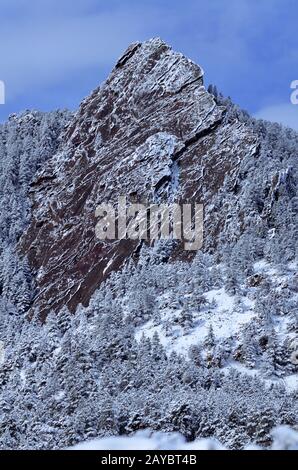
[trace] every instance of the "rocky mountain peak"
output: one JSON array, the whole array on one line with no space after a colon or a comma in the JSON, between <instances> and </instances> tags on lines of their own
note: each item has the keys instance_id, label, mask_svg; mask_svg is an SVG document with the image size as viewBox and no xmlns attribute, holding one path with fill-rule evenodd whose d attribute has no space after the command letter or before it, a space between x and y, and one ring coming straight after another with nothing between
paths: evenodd
<instances>
[{"instance_id":1,"label":"rocky mountain peak","mask_svg":"<svg viewBox=\"0 0 298 470\"><path fill-rule=\"evenodd\" d=\"M230 449L242 448L253 442L265 447L270 445L273 426L282 424L297 426L297 347L298 276L297 271L298 183L297 160L298 134L277 124L254 120L211 87L205 89L202 69L158 39L132 44L118 61L105 83L84 100L75 115L62 111L48 113L26 112L0 125L0 385L1 392L0 449L47 449L63 448L93 437L128 434L144 429L180 432L189 440L212 435ZM116 205L119 196L126 196L128 202L169 203L202 203L204 207L204 243L201 251L186 251L182 243L170 240L147 243L129 239L101 241L96 237L96 209L103 201Z\"/></svg>"},{"instance_id":2,"label":"rocky mountain peak","mask_svg":"<svg viewBox=\"0 0 298 470\"><path fill-rule=\"evenodd\" d=\"M120 268L136 249L137 243L126 240L104 244L95 238L95 209L102 201L115 202L119 196L125 195L139 201L193 201L209 204L226 177L236 175L238 167L245 154L254 154L257 147L256 138L245 124L236 119L229 123L225 118L225 107L216 104L214 96L207 92L204 86L202 69L181 54L174 51L160 39L152 39L143 43L132 44L118 61L107 81L83 101L76 115L66 129L62 150L52 157L32 183L31 194L33 205L33 217L28 230L21 242L21 250L28 255L30 264L36 274L37 294L32 309L40 311L44 314L65 304L74 312L79 303L87 305L92 294L109 273ZM221 222L218 216L216 233ZM206 216L210 212L206 205Z\"/></svg>"}]
</instances>

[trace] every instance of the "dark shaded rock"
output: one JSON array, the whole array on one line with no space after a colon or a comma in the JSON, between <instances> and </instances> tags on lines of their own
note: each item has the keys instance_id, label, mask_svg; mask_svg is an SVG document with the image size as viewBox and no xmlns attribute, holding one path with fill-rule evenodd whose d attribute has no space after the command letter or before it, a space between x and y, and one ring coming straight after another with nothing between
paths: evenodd
<instances>
[{"instance_id":1,"label":"dark shaded rock","mask_svg":"<svg viewBox=\"0 0 298 470\"><path fill-rule=\"evenodd\" d=\"M138 243L127 240L104 243L95 238L95 208L102 202L116 203L119 196L125 195L141 202L192 202L203 203L205 207L205 249L214 249L216 241L226 222L225 208L217 207L213 200L227 178L232 191L236 183L239 165L245 155L256 155L258 145L257 138L246 124L236 119L225 119L225 108L216 104L214 96L208 93L203 84L203 70L181 54L175 52L159 38L130 46L117 64L107 81L84 101L65 133L63 150L53 157L32 183L33 219L21 242L21 251L28 254L31 266L36 273L37 293L30 315L38 308L43 319L51 309L57 310L66 304L73 313L79 303L87 305L92 294L109 273L120 268L136 249ZM192 255L179 247L173 254L172 258L188 259Z\"/></svg>"}]
</instances>

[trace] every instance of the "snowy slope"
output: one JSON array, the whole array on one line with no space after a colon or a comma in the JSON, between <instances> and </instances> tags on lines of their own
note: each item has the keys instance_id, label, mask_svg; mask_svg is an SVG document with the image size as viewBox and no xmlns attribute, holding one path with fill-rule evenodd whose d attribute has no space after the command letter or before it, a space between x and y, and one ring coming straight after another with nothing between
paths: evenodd
<instances>
[{"instance_id":1,"label":"snowy slope","mask_svg":"<svg viewBox=\"0 0 298 470\"><path fill-rule=\"evenodd\" d=\"M149 431L140 431L133 436L127 437L113 437L93 440L74 446L69 450L225 450L224 446L214 439L201 439L190 443L186 443L184 437L178 434L171 434L153 433ZM274 442L273 440L272 450L298 450L298 433L288 427L284 426L273 430ZM249 450L260 450L260 447L251 445L246 448Z\"/></svg>"},{"instance_id":2,"label":"snowy slope","mask_svg":"<svg viewBox=\"0 0 298 470\"><path fill-rule=\"evenodd\" d=\"M297 429L298 319L298 273L297 269L298 225L298 134L281 126L252 119L212 87L206 91L201 68L157 38L130 46L118 62L106 82L85 99L75 115L59 111L47 114L31 112L11 116L8 122L0 126L0 448L5 449L52 449L68 447L93 438L132 434L145 429L171 434L184 447L178 431L188 443L212 438L229 448L242 449L253 443L268 449L272 444L272 430L281 424ZM95 236L95 208L104 201L116 203L119 195L127 195L128 201L171 202L199 202L204 204L204 245L201 251L190 253L177 241L157 241L151 244L128 240L99 241ZM139 439L152 446L163 446L158 438L137 434Z\"/></svg>"}]
</instances>

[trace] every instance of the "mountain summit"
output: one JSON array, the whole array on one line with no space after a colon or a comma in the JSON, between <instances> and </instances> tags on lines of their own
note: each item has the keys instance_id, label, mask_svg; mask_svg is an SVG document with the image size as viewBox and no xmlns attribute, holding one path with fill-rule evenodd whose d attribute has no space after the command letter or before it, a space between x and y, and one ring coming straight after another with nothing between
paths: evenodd
<instances>
[{"instance_id":1,"label":"mountain summit","mask_svg":"<svg viewBox=\"0 0 298 470\"><path fill-rule=\"evenodd\" d=\"M219 230L223 227L225 214L218 213L214 222L214 200L226 179L231 188L235 187L240 165L244 158L256 158L258 149L258 138L246 123L241 122L238 118L228 119L226 107L217 104L214 96L203 87L203 70L159 39L152 39L142 44L138 43L131 45L119 60L107 81L84 101L63 135L60 149L34 178L30 192L33 203L33 214L30 226L21 243L23 253L27 254L33 271L37 273L37 294L31 308L44 316L52 309L57 310L66 304L73 313L78 304L88 305L91 296L99 285L112 272L121 268L137 248L137 244L126 240L108 244L99 241L94 237L96 207L103 201L116 202L119 196L127 195L128 200L159 202L199 202L204 204L206 213L206 249L216 246ZM185 257L186 253L179 253L178 258Z\"/></svg>"}]
</instances>

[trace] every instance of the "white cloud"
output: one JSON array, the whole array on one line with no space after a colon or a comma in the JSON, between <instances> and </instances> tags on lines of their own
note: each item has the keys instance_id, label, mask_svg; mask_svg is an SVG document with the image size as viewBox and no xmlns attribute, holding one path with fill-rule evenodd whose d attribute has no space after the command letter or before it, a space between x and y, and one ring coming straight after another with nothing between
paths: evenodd
<instances>
[{"instance_id":1,"label":"white cloud","mask_svg":"<svg viewBox=\"0 0 298 470\"><path fill-rule=\"evenodd\" d=\"M99 2L95 0L32 0L0 0L2 22L0 33L1 78L6 82L9 98L14 99L37 86L45 89L49 85L56 84L80 70L95 66L110 67L122 51L133 41L146 39L156 35L172 37L178 36L177 47L182 47L184 34L190 30L191 37L187 40L188 45L186 53L196 56L199 50L203 61L209 66L208 57L219 66L219 74L236 65L243 70L251 69L251 58L248 53L246 41L266 19L263 6L256 0L215 0L209 3L202 0L186 0L183 7L175 0L172 5L167 7L155 1L142 3L112 0L108 2ZM271 0L271 11L277 0ZM180 36L181 27L184 33Z\"/></svg>"},{"instance_id":2,"label":"white cloud","mask_svg":"<svg viewBox=\"0 0 298 470\"><path fill-rule=\"evenodd\" d=\"M85 73L93 77L87 84L95 87L102 81L107 71L111 69L117 58L131 42L159 36L201 65L206 71L206 80L216 84L225 95L230 95L243 107L253 109L262 105L258 100L261 95L266 103L279 101L279 82L275 80L276 93L271 97L267 85L268 77L275 77L276 70L290 70L296 66L296 45L291 36L291 24L287 29L280 27L280 12L286 10L285 4L292 0L209 0L186 0L182 1L136 0L0 0L1 27L0 32L0 79L5 82L7 110L22 107L39 108L41 98L44 106L49 110L53 101L52 93L59 95L61 107L75 105L79 96L83 97L90 90L78 82L76 95L74 88L67 90L67 84L73 80L84 81ZM287 53L277 48L278 44L287 44ZM272 23L277 33L272 33ZM71 100L75 94L75 103Z\"/></svg>"},{"instance_id":3,"label":"white cloud","mask_svg":"<svg viewBox=\"0 0 298 470\"><path fill-rule=\"evenodd\" d=\"M49 86L62 82L77 72L86 70L91 67L98 67L98 74L100 78L100 68L111 67L119 56L131 42L144 39L145 22L140 20L143 14L147 21L152 23L154 12L143 7L141 12L136 8L119 7L115 10L104 8L94 10L95 0L78 1L73 9L70 0L60 0L63 7L59 7L59 0L42 0L43 9L33 0L34 8L30 3L23 17L19 16L23 0L16 12L10 10L16 0L12 0L12 4L5 9L6 21L1 25L0 36L1 79L5 82L7 89L7 99L12 100L17 99L26 93L34 94L35 89L45 89ZM70 12L65 11L68 3ZM54 11L53 4L58 8Z\"/></svg>"},{"instance_id":4,"label":"white cloud","mask_svg":"<svg viewBox=\"0 0 298 470\"><path fill-rule=\"evenodd\" d=\"M294 105L290 103L288 104L282 104L271 106L266 107L258 111L254 116L258 119L262 119L274 122L277 122L289 127L294 128L292 129L298 130L298 105Z\"/></svg>"}]
</instances>

